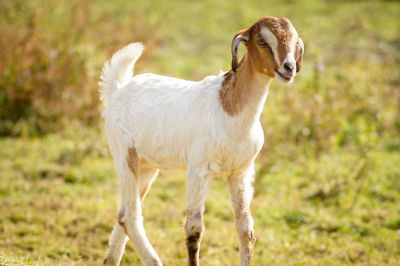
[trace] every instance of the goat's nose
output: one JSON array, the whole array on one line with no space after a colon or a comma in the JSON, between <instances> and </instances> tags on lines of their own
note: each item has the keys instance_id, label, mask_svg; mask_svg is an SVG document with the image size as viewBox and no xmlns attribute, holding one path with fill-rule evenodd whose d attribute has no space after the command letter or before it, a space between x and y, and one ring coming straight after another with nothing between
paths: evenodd
<instances>
[{"instance_id":1,"label":"goat's nose","mask_svg":"<svg viewBox=\"0 0 400 266\"><path fill-rule=\"evenodd\" d=\"M294 68L294 66L290 63L287 62L283 64L283 66L286 72L287 71L288 73L292 73Z\"/></svg>"}]
</instances>

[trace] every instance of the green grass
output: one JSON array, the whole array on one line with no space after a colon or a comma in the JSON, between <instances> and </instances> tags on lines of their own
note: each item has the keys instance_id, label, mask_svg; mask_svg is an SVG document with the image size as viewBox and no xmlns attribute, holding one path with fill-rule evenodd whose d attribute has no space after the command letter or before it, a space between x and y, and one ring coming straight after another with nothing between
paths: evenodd
<instances>
[{"instance_id":1,"label":"green grass","mask_svg":"<svg viewBox=\"0 0 400 266\"><path fill-rule=\"evenodd\" d=\"M5 254L1 253L0 254L0 265L39 265L39 263L35 261L31 260L33 259L28 256L26 257L21 257L9 256Z\"/></svg>"},{"instance_id":2,"label":"green grass","mask_svg":"<svg viewBox=\"0 0 400 266\"><path fill-rule=\"evenodd\" d=\"M109 235L116 220L118 195L117 179L99 121L101 112L96 85L102 64L116 50L133 41L143 41L147 48L135 68L136 73L150 72L198 80L206 75L229 69L231 39L237 31L250 25L262 15L285 16L291 20L305 43L305 57L302 69L293 84L288 87L273 81L262 119L265 135L265 144L257 162L254 199L252 205L256 236L255 265L400 265L400 27L400 5L395 1L331 1L313 0L187 1L142 0L82 1L3 0L0 4L0 51L0 134L19 138L4 137L0 139L0 265L99 265L104 258ZM144 203L144 214L147 233L165 265L184 265L186 258L183 223L185 211L185 174L160 173ZM201 251L201 265L236 265L238 261L238 247L225 179L214 179L206 203L205 223L206 228ZM129 242L122 265L141 265ZM316 71L317 62L322 62L324 68Z\"/></svg>"},{"instance_id":3,"label":"green grass","mask_svg":"<svg viewBox=\"0 0 400 266\"><path fill-rule=\"evenodd\" d=\"M350 150L325 155L317 160L300 155L294 160L285 156L277 161L268 160L264 168L260 167L255 182L255 195L252 205L257 241L255 252L255 265L341 265L354 263L368 265L400 265L399 235L400 231L400 150L390 151L377 147L363 158ZM118 192L117 182L103 136L96 130L79 129L38 139L4 139L0 141L1 157L8 159L0 161L0 204L1 208L0 225L0 263L7 265L13 263L17 264L66 265L98 265L105 255L108 237L116 220ZM185 179L183 175L168 175L160 174L144 203L145 226L149 237L166 265L181 265L185 263L185 248L183 223L185 210ZM206 205L205 220L206 228L201 253L202 265L232 265L238 261L238 249L227 187L224 179L215 179L212 183ZM123 265L139 264L139 260L129 243L123 261Z\"/></svg>"}]
</instances>

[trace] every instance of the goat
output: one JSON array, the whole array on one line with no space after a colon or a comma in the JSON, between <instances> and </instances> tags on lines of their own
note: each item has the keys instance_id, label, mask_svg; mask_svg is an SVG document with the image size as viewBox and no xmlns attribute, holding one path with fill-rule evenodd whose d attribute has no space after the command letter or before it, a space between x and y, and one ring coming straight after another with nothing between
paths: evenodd
<instances>
[{"instance_id":1,"label":"goat","mask_svg":"<svg viewBox=\"0 0 400 266\"><path fill-rule=\"evenodd\" d=\"M133 76L133 67L143 50L142 43L132 43L114 54L110 61L105 63L99 84L102 100L105 106L104 113L106 135L119 179L120 195L118 221L114 227L109 240L109 247L103 264L116 265L120 263L128 237L132 240L135 250L145 265L162 265L161 260L147 238L143 225L141 205L160 168L180 168L187 169L187 205L185 225L188 265L199 265L199 255L200 243L205 227L203 221L204 203L209 182L214 176L225 176L227 179L239 242L240 266L252 265L254 244L253 221L250 211L250 204L253 194L252 182L254 174L254 161L263 145L264 139L260 118L267 95L270 83L274 77L283 82L290 83L301 68L304 46L291 22L285 18L263 17L250 27L237 33L232 40L232 70L215 76L209 76L198 82L184 80L150 73ZM244 43L248 51L238 63L238 45Z\"/></svg>"}]
</instances>

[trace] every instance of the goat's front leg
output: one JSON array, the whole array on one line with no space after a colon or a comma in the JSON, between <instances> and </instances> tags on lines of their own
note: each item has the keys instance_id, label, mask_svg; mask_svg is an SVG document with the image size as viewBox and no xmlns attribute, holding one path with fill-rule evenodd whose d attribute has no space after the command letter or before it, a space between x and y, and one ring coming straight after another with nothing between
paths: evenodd
<instances>
[{"instance_id":1,"label":"goat's front leg","mask_svg":"<svg viewBox=\"0 0 400 266\"><path fill-rule=\"evenodd\" d=\"M187 179L187 214L185 223L186 237L186 242L188 254L188 260L187 265L194 266L199 265L199 255L201 238L205 228L203 222L204 202L206 197L208 185L210 178L208 173L203 173L196 169L189 169Z\"/></svg>"},{"instance_id":2,"label":"goat's front leg","mask_svg":"<svg viewBox=\"0 0 400 266\"><path fill-rule=\"evenodd\" d=\"M235 217L236 229L239 239L240 266L245 266L252 265L255 240L254 236L253 225L253 221L250 210L250 204L253 194L252 182L253 176L253 169L250 170L242 174L233 175L228 179L229 189L231 197L231 202L233 209Z\"/></svg>"}]
</instances>

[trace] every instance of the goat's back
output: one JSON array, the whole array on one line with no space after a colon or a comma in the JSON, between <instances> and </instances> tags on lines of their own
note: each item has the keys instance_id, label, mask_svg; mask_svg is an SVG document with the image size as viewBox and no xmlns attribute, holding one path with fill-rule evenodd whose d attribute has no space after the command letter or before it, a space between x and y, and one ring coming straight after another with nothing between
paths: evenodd
<instances>
[{"instance_id":1,"label":"goat's back","mask_svg":"<svg viewBox=\"0 0 400 266\"><path fill-rule=\"evenodd\" d=\"M224 75L209 76L202 80L197 82L152 74L142 74L133 77L127 84L114 93L105 112L106 120L106 128L110 128L111 134L121 134L120 138L134 146L140 155L159 164L186 166L189 155L197 150L205 148L204 144L211 144L218 139L222 138L225 133L221 123L225 123L226 115L223 111L219 99L219 91ZM196 147L197 143L203 147Z\"/></svg>"}]
</instances>

